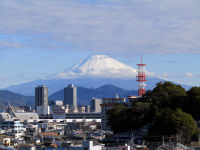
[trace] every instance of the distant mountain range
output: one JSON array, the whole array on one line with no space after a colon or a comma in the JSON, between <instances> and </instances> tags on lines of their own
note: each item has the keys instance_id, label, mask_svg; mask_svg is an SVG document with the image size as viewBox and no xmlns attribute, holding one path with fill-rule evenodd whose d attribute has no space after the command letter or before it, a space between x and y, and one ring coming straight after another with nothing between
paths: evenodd
<instances>
[{"instance_id":1,"label":"distant mountain range","mask_svg":"<svg viewBox=\"0 0 200 150\"><path fill-rule=\"evenodd\" d=\"M35 100L34 101L34 96L26 96L19 94L15 93L5 90L0 90L0 111L4 110L5 106L8 104L10 104L16 106L20 106L25 105L34 106Z\"/></svg>"},{"instance_id":2,"label":"distant mountain range","mask_svg":"<svg viewBox=\"0 0 200 150\"><path fill-rule=\"evenodd\" d=\"M63 100L64 91L62 90L69 84L74 84L78 89L78 105L86 105L90 104L90 100L92 97L99 98L108 98L115 97L116 93L121 97L126 97L129 95L137 95L137 83L136 79L137 71L138 70L131 67L105 55L95 55L87 58L81 61L81 62L67 70L66 71L49 76L45 79L37 80L6 88L4 90L0 90L0 109L2 109L9 103L16 106L23 105L28 105L33 107L35 102L34 98L35 92L35 87L39 85L46 85L48 88L49 96L49 100ZM155 78L151 72L146 71L147 77L147 83L146 90L154 88L159 81L165 81L159 78ZM182 85L184 88L188 89L190 86ZM23 96L28 95L30 96Z\"/></svg>"},{"instance_id":3,"label":"distant mountain range","mask_svg":"<svg viewBox=\"0 0 200 150\"><path fill-rule=\"evenodd\" d=\"M130 95L137 95L137 91L131 91L125 90L115 86L111 85L105 85L98 88L89 88L77 87L78 101L78 105L89 105L90 103L90 101L93 97L98 98L111 98L116 96L117 93L119 96L120 97L124 97L124 98ZM15 106L28 105L34 107L35 99L34 101L34 96L25 96L8 91L0 90L0 110L2 111L8 103ZM49 96L49 101L52 100L63 100L64 98L64 93L63 89L56 92Z\"/></svg>"},{"instance_id":4,"label":"distant mountain range","mask_svg":"<svg viewBox=\"0 0 200 150\"><path fill-rule=\"evenodd\" d=\"M137 95L137 91L131 91L125 90L115 86L111 85L105 85L98 88L89 88L77 87L78 103L80 105L89 105L90 103L90 101L93 97L98 98L114 98L117 94L120 97L126 98L127 96L132 95ZM49 100L55 100L57 99L64 100L64 91L63 89L49 96Z\"/></svg>"},{"instance_id":5,"label":"distant mountain range","mask_svg":"<svg viewBox=\"0 0 200 150\"><path fill-rule=\"evenodd\" d=\"M97 88L101 86L109 84L128 90L137 90L137 80L136 82L137 69L133 68L114 59L105 55L93 55L83 60L79 63L77 65L73 66L69 69L67 69L63 72L48 76L47 78L21 84L15 86L11 86L4 89L17 93L21 93L19 94L34 96L34 88L39 85L46 85L49 90L49 94L52 94L57 91L62 89L72 83L76 86L88 88ZM147 76L146 89L153 89L158 81L165 81L159 78L154 78L153 73L146 71Z\"/></svg>"}]
</instances>

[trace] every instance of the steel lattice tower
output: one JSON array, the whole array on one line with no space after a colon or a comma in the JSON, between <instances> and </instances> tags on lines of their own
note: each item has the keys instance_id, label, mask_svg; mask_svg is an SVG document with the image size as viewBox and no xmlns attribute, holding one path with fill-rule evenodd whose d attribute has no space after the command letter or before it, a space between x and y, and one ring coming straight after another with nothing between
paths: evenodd
<instances>
[{"instance_id":1,"label":"steel lattice tower","mask_svg":"<svg viewBox=\"0 0 200 150\"><path fill-rule=\"evenodd\" d=\"M137 79L136 79L138 82L138 96L140 96L141 97L144 93L145 95L145 88L146 84L145 83L146 79L145 70L145 65L147 64L143 64L142 61L142 56L141 59L141 64L137 64L138 68L138 72Z\"/></svg>"}]
</instances>

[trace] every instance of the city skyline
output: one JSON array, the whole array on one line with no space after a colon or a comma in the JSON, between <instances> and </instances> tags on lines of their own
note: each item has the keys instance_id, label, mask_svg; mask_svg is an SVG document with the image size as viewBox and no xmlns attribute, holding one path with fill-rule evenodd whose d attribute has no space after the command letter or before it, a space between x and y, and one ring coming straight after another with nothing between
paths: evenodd
<instances>
[{"instance_id":1,"label":"city skyline","mask_svg":"<svg viewBox=\"0 0 200 150\"><path fill-rule=\"evenodd\" d=\"M72 66L90 55L97 54L104 54L113 58L134 68L137 68L136 64L140 62L140 57L143 56L143 61L146 65L146 70L150 72L154 72L156 77L164 78L167 80L194 86L200 86L200 74L199 70L200 62L200 27L200 2L196 0L186 1L171 0L157 1L154 0L150 1L125 1L121 0L117 1L113 0L106 1L88 0L84 1L80 0L71 1L57 0L53 1L39 0L28 2L24 0L19 1L11 0L10 1L2 0L0 4L2 23L0 26L0 66L1 70L0 79L1 84L0 88L4 88L10 86L46 77L53 74L61 72Z\"/></svg>"}]
</instances>

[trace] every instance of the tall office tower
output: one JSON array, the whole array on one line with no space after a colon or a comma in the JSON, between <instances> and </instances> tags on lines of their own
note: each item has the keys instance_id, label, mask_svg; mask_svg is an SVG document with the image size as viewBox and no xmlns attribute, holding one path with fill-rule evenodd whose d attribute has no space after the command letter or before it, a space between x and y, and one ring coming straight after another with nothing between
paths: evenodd
<instances>
[{"instance_id":1,"label":"tall office tower","mask_svg":"<svg viewBox=\"0 0 200 150\"><path fill-rule=\"evenodd\" d=\"M88 113L90 112L90 105L86 105L85 108L85 112Z\"/></svg>"},{"instance_id":2,"label":"tall office tower","mask_svg":"<svg viewBox=\"0 0 200 150\"><path fill-rule=\"evenodd\" d=\"M92 98L91 101L91 112L101 112L101 108L100 104L102 103L102 99Z\"/></svg>"},{"instance_id":3,"label":"tall office tower","mask_svg":"<svg viewBox=\"0 0 200 150\"><path fill-rule=\"evenodd\" d=\"M35 88L35 111L37 108L37 106L48 106L48 88L46 86L42 85L40 86L39 86Z\"/></svg>"},{"instance_id":4,"label":"tall office tower","mask_svg":"<svg viewBox=\"0 0 200 150\"><path fill-rule=\"evenodd\" d=\"M64 105L69 105L70 109L76 110L77 108L77 88L73 86L75 85L71 84L69 85L67 86L69 87L65 87L64 90Z\"/></svg>"}]
</instances>

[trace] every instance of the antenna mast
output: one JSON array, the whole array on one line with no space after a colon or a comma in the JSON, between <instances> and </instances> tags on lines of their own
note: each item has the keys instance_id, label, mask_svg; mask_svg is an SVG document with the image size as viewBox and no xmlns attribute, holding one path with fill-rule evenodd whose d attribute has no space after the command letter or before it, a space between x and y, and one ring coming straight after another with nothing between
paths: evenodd
<instances>
[{"instance_id":1,"label":"antenna mast","mask_svg":"<svg viewBox=\"0 0 200 150\"><path fill-rule=\"evenodd\" d=\"M142 61L142 56L141 58L141 63L136 65L138 66L138 74L136 79L138 82L138 96L142 97L143 94L145 94L145 88L146 84L145 83L146 79L145 70L145 65L147 64L143 64Z\"/></svg>"}]
</instances>

